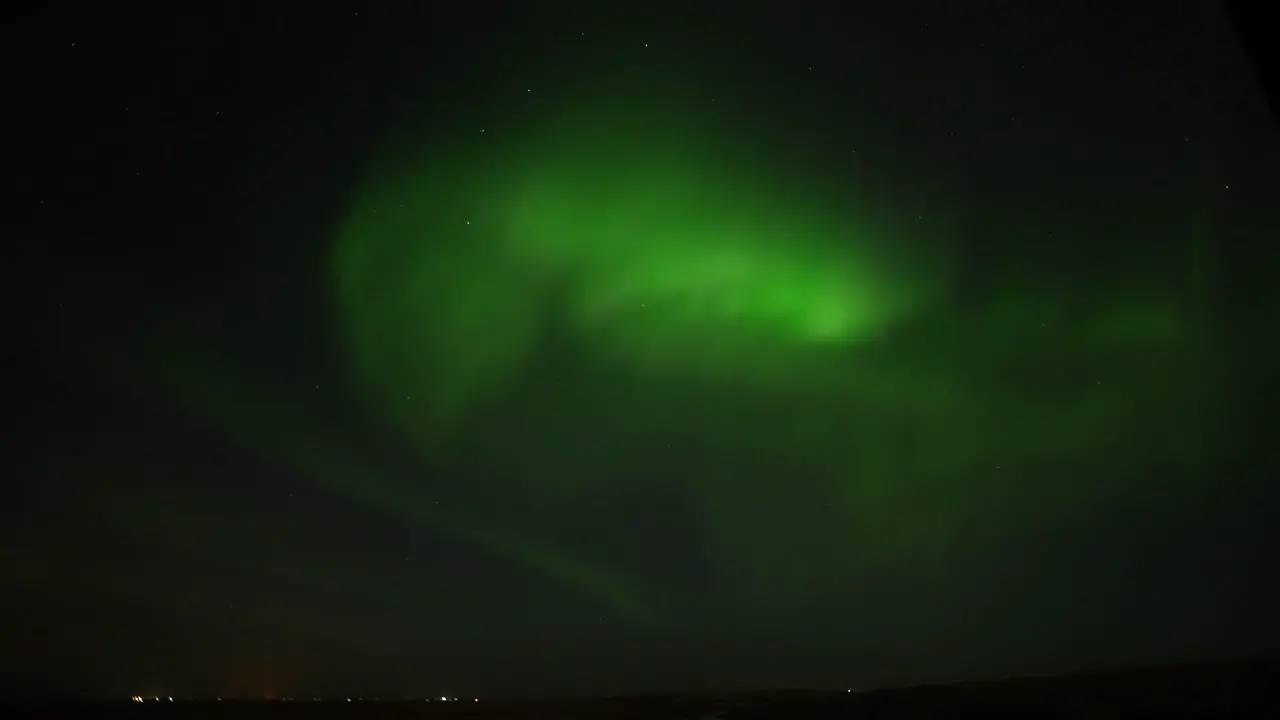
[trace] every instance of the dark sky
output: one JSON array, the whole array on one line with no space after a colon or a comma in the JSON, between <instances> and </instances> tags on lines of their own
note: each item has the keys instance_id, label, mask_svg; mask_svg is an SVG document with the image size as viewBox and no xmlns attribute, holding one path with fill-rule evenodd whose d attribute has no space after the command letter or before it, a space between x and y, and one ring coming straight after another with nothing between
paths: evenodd
<instances>
[{"instance_id":1,"label":"dark sky","mask_svg":"<svg viewBox=\"0 0 1280 720\"><path fill-rule=\"evenodd\" d=\"M1214 2L892 2L888 3L529 3L456 8L409 2L40 5L6 27L9 169L3 260L14 339L5 364L0 658L7 689L117 694L545 694L887 684L1269 653L1280 645L1276 463L1270 448L1274 379L1280 137L1226 18Z\"/></svg>"}]
</instances>

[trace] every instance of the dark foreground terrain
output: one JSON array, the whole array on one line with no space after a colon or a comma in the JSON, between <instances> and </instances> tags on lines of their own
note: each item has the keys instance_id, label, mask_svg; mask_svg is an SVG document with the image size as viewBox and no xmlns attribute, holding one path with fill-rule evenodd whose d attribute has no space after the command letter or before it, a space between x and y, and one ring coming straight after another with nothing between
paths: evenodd
<instances>
[{"instance_id":1,"label":"dark foreground terrain","mask_svg":"<svg viewBox=\"0 0 1280 720\"><path fill-rule=\"evenodd\" d=\"M678 696L598 699L440 703L421 701L372 702L236 701L53 703L26 703L0 707L1 717L115 717L191 719L258 718L262 720L318 718L444 718L566 720L595 718L625 720L726 720L953 717L962 713L977 717L991 714L1065 718L1133 717L1143 715L1280 717L1280 662L1244 662L1207 665L1181 666L1039 678L1025 678L860 692L782 691L703 697Z\"/></svg>"}]
</instances>

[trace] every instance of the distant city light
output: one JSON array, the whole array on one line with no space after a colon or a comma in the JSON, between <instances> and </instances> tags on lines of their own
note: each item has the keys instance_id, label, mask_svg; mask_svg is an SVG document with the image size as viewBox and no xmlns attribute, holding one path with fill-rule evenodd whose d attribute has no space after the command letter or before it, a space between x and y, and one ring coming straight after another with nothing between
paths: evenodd
<instances>
[{"instance_id":1,"label":"distant city light","mask_svg":"<svg viewBox=\"0 0 1280 720\"><path fill-rule=\"evenodd\" d=\"M133 695L129 697L130 702L141 703L152 701L158 702L165 701L172 703L176 702L174 696L151 696L150 701L147 696ZM459 702L459 697L440 696L438 701L445 702ZM357 700L363 700L363 698L356 698L346 697L346 702L353 702ZM285 701L294 700L292 697L283 697L278 699ZM320 697L313 697L312 700L318 702L325 700ZM479 697L473 697L471 702L478 703ZM219 701L223 700L222 696L217 696L214 700ZM427 702L431 702L433 698L422 698Z\"/></svg>"}]
</instances>

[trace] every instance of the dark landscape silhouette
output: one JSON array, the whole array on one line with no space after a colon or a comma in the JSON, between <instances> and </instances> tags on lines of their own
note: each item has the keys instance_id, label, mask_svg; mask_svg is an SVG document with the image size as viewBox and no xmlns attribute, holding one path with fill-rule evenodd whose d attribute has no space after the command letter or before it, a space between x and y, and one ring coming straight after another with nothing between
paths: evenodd
<instances>
[{"instance_id":1,"label":"dark landscape silhouette","mask_svg":"<svg viewBox=\"0 0 1280 720\"><path fill-rule=\"evenodd\" d=\"M474 718L478 720L530 719L601 720L833 720L839 718L907 718L1009 715L1067 718L1162 716L1280 717L1280 661L1258 660L1163 666L1040 677L1027 677L873 690L782 690L714 695L653 695L607 698L579 698L487 701L476 698L431 698L392 700L345 698L319 699L240 699L124 698L113 701L31 701L11 704L3 713L5 717L156 717L189 719L222 718Z\"/></svg>"}]
</instances>

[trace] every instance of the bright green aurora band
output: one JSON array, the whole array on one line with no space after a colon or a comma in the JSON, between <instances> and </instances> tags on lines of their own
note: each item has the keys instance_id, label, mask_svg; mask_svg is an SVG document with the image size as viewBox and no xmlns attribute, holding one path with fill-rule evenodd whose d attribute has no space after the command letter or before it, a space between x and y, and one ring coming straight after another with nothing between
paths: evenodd
<instances>
[{"instance_id":1,"label":"bright green aurora band","mask_svg":"<svg viewBox=\"0 0 1280 720\"><path fill-rule=\"evenodd\" d=\"M695 113L693 101L646 90L583 94L513 131L491 129L414 144L397 139L373 164L333 241L331 277L357 391L424 468L422 478L405 477L326 457L329 446L283 420L250 422L224 398L190 398L207 410L221 401L224 420L334 490L467 540L524 567L568 583L632 620L657 620L702 601L717 618L747 621L855 596L861 574L879 568L924 571L1077 507L1123 493L1164 492L1215 453L1220 370L1211 315L1210 237L1203 223L1162 217L1151 232L1177 233L1141 274L1099 278L1086 288L1055 283L1053 267L961 293L958 229L893 220L900 212L859 198L859 188L794 160L785 138L728 114ZM700 580L680 581L642 549L667 537ZM721 589L714 601L687 588L694 582ZM648 525L625 520L649 512Z\"/></svg>"}]
</instances>

